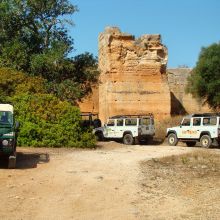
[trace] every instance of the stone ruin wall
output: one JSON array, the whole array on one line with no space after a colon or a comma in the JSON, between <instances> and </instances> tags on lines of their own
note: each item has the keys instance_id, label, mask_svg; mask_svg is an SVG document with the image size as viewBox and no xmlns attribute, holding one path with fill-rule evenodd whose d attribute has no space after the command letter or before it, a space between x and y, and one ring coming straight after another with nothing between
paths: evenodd
<instances>
[{"instance_id":1,"label":"stone ruin wall","mask_svg":"<svg viewBox=\"0 0 220 220\"><path fill-rule=\"evenodd\" d=\"M187 78L190 76L192 69L188 68L174 68L170 69L167 69L167 72L168 82L171 94L171 115L188 114L206 112L210 112L212 111L207 104L205 105L200 101L194 98L193 98L191 94L187 94L185 90L187 83Z\"/></svg>"},{"instance_id":2,"label":"stone ruin wall","mask_svg":"<svg viewBox=\"0 0 220 220\"><path fill-rule=\"evenodd\" d=\"M99 85L97 85L92 87L92 93L91 93L83 99L78 104L80 108L81 112L86 112L99 113Z\"/></svg>"},{"instance_id":3,"label":"stone ruin wall","mask_svg":"<svg viewBox=\"0 0 220 220\"><path fill-rule=\"evenodd\" d=\"M122 34L118 28L106 28L104 32L99 35L99 67L101 72L100 76L99 95L99 113L100 119L105 121L109 116L125 114L141 114L152 113L157 117L166 117L170 115L170 93L166 77L167 51L166 47L161 44L161 39L160 35L144 35L136 40L132 35L123 33Z\"/></svg>"},{"instance_id":4,"label":"stone ruin wall","mask_svg":"<svg viewBox=\"0 0 220 220\"><path fill-rule=\"evenodd\" d=\"M160 35L144 35L136 40L133 35L121 33L119 29L108 27L99 37L99 59L100 81L99 85L93 88L93 93L84 99L79 105L82 112L98 112L100 118L104 123L109 116L125 114L138 114L153 113L157 119L162 119L177 114L187 114L199 112L211 112L207 105L204 106L190 95L185 93L185 89L187 82L187 78L192 70L187 68L166 69L167 59L168 55L166 47L162 44Z\"/></svg>"}]
</instances>

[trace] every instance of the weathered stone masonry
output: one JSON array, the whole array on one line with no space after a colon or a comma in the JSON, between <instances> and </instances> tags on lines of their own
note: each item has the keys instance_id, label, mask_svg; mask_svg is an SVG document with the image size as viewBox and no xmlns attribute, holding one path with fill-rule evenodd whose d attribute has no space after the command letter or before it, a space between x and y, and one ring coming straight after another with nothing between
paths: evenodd
<instances>
[{"instance_id":1,"label":"weathered stone masonry","mask_svg":"<svg viewBox=\"0 0 220 220\"><path fill-rule=\"evenodd\" d=\"M101 119L105 121L110 116L124 114L138 114L153 113L157 117L166 117L170 115L170 93L166 77L167 50L165 46L161 44L161 39L160 35L144 35L136 40L132 35L121 33L118 28L112 28L108 27L99 37L99 68L101 72L99 90L99 114Z\"/></svg>"},{"instance_id":2,"label":"weathered stone masonry","mask_svg":"<svg viewBox=\"0 0 220 220\"><path fill-rule=\"evenodd\" d=\"M207 112L211 110L207 106L203 106L202 103L195 99L189 94L184 93L187 82L187 78L190 74L191 69L186 68L166 69L168 54L166 47L161 42L161 37L159 34L155 35L144 35L137 39L132 35L123 33L117 28L107 27L104 32L99 35L99 57L100 83L93 88L93 93L86 97L80 105L81 111L98 112L100 118L104 123L109 116L125 114L138 114L153 113L157 119L162 119L177 114L183 114L199 112Z\"/></svg>"},{"instance_id":3,"label":"weathered stone masonry","mask_svg":"<svg viewBox=\"0 0 220 220\"><path fill-rule=\"evenodd\" d=\"M173 68L171 69L167 69L167 74L168 82L171 94L171 115L188 114L206 112L210 112L211 110L207 104L203 105L202 101L196 100L198 99L193 98L191 94L187 94L185 90L187 85L187 78L190 76L192 69L188 68Z\"/></svg>"}]
</instances>

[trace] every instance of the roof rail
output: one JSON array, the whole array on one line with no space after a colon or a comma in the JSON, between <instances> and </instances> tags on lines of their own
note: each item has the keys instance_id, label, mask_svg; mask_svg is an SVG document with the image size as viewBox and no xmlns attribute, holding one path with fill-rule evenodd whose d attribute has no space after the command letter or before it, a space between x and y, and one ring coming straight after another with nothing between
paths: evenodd
<instances>
[{"instance_id":1,"label":"roof rail","mask_svg":"<svg viewBox=\"0 0 220 220\"><path fill-rule=\"evenodd\" d=\"M148 113L144 114L136 114L122 115L117 115L109 117L110 119L125 118L133 118L138 117L139 118L149 116L153 117L153 114L151 113Z\"/></svg>"},{"instance_id":2,"label":"roof rail","mask_svg":"<svg viewBox=\"0 0 220 220\"><path fill-rule=\"evenodd\" d=\"M220 113L195 113L197 114L192 114L192 117L205 117L216 116L220 116Z\"/></svg>"},{"instance_id":3,"label":"roof rail","mask_svg":"<svg viewBox=\"0 0 220 220\"><path fill-rule=\"evenodd\" d=\"M98 115L98 113L96 112L82 112L79 114L84 115Z\"/></svg>"}]
</instances>

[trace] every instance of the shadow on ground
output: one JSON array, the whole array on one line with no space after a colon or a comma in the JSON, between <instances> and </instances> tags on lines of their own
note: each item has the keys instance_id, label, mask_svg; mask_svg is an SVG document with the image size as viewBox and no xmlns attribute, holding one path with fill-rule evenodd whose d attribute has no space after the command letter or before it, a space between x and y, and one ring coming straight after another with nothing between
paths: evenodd
<instances>
[{"instance_id":1,"label":"shadow on ground","mask_svg":"<svg viewBox=\"0 0 220 220\"><path fill-rule=\"evenodd\" d=\"M17 154L16 169L27 169L36 168L37 166L37 164L48 163L50 159L49 154L45 153L28 153L18 152ZM0 156L0 169L6 169L8 166L8 158Z\"/></svg>"}]
</instances>

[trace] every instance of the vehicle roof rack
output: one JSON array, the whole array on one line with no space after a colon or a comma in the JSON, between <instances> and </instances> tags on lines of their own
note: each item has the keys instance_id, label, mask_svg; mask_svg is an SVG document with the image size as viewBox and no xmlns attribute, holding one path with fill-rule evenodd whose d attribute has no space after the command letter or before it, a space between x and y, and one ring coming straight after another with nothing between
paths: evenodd
<instances>
[{"instance_id":1,"label":"vehicle roof rack","mask_svg":"<svg viewBox=\"0 0 220 220\"><path fill-rule=\"evenodd\" d=\"M216 116L220 116L220 113L195 113L197 114L192 114L192 117L205 117Z\"/></svg>"},{"instance_id":2,"label":"vehicle roof rack","mask_svg":"<svg viewBox=\"0 0 220 220\"><path fill-rule=\"evenodd\" d=\"M153 117L153 114L151 113L148 113L144 114L137 114L123 115L117 115L109 117L110 119L125 118L133 118L137 117L140 118L148 116Z\"/></svg>"},{"instance_id":3,"label":"vehicle roof rack","mask_svg":"<svg viewBox=\"0 0 220 220\"><path fill-rule=\"evenodd\" d=\"M81 115L98 115L98 113L96 112L81 112Z\"/></svg>"}]
</instances>

